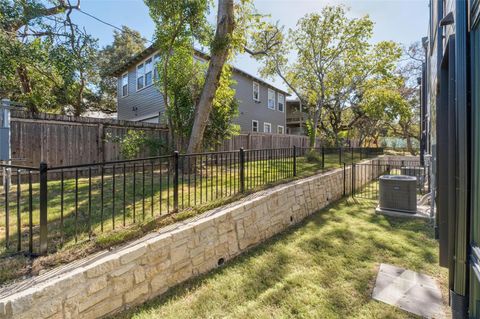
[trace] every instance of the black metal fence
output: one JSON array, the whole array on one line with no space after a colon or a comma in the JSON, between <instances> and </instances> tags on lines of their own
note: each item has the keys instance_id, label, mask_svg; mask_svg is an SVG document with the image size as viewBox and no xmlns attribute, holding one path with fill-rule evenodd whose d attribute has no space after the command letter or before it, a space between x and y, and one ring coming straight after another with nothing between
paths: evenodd
<instances>
[{"instance_id":1,"label":"black metal fence","mask_svg":"<svg viewBox=\"0 0 480 319\"><path fill-rule=\"evenodd\" d=\"M430 166L422 166L419 161L407 161L403 160L399 161L386 161L378 160L368 163L352 164L352 176L351 180L352 186L352 197L371 199L378 199L379 195L379 178L384 175L404 175L417 177L417 194L422 195L430 192Z\"/></svg>"},{"instance_id":2,"label":"black metal fence","mask_svg":"<svg viewBox=\"0 0 480 319\"><path fill-rule=\"evenodd\" d=\"M383 150L374 148L320 148L312 149L292 147L288 148L256 150L245 150L191 154L174 153L166 156L68 166L49 167L47 163L42 163L37 167L31 167L0 164L0 173L2 177L2 190L0 204L0 228L1 256L16 252L32 254L45 254L56 250L63 245L88 240L108 230L115 230L177 212L217 203L236 195L245 193L283 181L332 168L345 167L346 162L351 163L382 154Z\"/></svg>"}]
</instances>

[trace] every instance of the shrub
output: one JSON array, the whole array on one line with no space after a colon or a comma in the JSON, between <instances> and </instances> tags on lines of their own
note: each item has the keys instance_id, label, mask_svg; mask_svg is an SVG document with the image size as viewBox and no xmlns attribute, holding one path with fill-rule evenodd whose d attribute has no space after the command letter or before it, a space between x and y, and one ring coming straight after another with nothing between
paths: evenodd
<instances>
[{"instance_id":1,"label":"shrub","mask_svg":"<svg viewBox=\"0 0 480 319\"><path fill-rule=\"evenodd\" d=\"M320 163L321 161L321 155L319 154L314 150L309 150L305 155L306 161L310 163Z\"/></svg>"}]
</instances>

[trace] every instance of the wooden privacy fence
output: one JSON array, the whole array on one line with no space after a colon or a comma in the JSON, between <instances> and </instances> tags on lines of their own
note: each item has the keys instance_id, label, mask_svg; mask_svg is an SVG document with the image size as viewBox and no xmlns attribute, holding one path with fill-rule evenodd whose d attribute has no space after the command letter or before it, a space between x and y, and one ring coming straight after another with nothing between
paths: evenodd
<instances>
[{"instance_id":1,"label":"wooden privacy fence","mask_svg":"<svg viewBox=\"0 0 480 319\"><path fill-rule=\"evenodd\" d=\"M156 124L118 120L68 116L42 113L34 115L26 111L12 110L11 119L11 136L13 164L20 165L33 166L43 161L55 166L66 165L76 165L84 163L98 163L123 159L118 141L130 130L143 131L146 135L167 141L168 135L168 129L164 126ZM235 151L241 148L248 149L270 149L298 147L303 148L308 147L309 141L307 136L257 133L242 133L223 143L216 151ZM139 157L150 157L148 150L143 150ZM321 146L320 140L317 140L317 147Z\"/></svg>"},{"instance_id":2,"label":"wooden privacy fence","mask_svg":"<svg viewBox=\"0 0 480 319\"><path fill-rule=\"evenodd\" d=\"M85 163L95 163L122 159L119 143L114 140L122 137L130 130L138 130L143 131L150 136L166 139L168 134L166 128L156 124L106 119L89 118L40 113L34 115L28 112L15 110L11 115L11 141L13 162L22 165L37 165L42 161L58 165L73 165ZM148 154L141 154L141 156L148 156Z\"/></svg>"},{"instance_id":3,"label":"wooden privacy fence","mask_svg":"<svg viewBox=\"0 0 480 319\"><path fill-rule=\"evenodd\" d=\"M233 151L241 148L248 149L264 149L287 148L295 146L301 148L305 148L309 146L309 140L308 136L279 134L271 134L252 132L247 133L242 133L229 140L224 140L223 145L218 148L218 151ZM317 139L317 147L322 146L320 139Z\"/></svg>"}]
</instances>

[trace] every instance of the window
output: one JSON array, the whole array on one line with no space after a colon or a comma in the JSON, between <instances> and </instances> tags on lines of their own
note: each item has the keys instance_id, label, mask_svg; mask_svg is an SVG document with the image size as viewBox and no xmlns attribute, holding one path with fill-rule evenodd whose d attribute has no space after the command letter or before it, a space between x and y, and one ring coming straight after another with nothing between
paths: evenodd
<instances>
[{"instance_id":1,"label":"window","mask_svg":"<svg viewBox=\"0 0 480 319\"><path fill-rule=\"evenodd\" d=\"M253 100L256 101L260 101L260 87L259 83L255 82L253 82Z\"/></svg>"},{"instance_id":2,"label":"window","mask_svg":"<svg viewBox=\"0 0 480 319\"><path fill-rule=\"evenodd\" d=\"M122 97L126 97L128 94L128 73L126 73L122 75Z\"/></svg>"},{"instance_id":3,"label":"window","mask_svg":"<svg viewBox=\"0 0 480 319\"><path fill-rule=\"evenodd\" d=\"M252 120L252 131L254 132L258 132L259 130L258 131L259 127L259 124L257 120Z\"/></svg>"},{"instance_id":4,"label":"window","mask_svg":"<svg viewBox=\"0 0 480 319\"><path fill-rule=\"evenodd\" d=\"M275 91L268 89L268 103L267 105L269 109L271 109L275 110Z\"/></svg>"},{"instance_id":5,"label":"window","mask_svg":"<svg viewBox=\"0 0 480 319\"><path fill-rule=\"evenodd\" d=\"M159 76L158 72L155 66L159 59L159 55L158 54L153 57L147 59L143 62L137 66L137 90L139 90L152 85L154 80L158 80Z\"/></svg>"},{"instance_id":6,"label":"window","mask_svg":"<svg viewBox=\"0 0 480 319\"><path fill-rule=\"evenodd\" d=\"M143 88L144 86L144 65L143 63L137 66L137 90L139 90Z\"/></svg>"},{"instance_id":7,"label":"window","mask_svg":"<svg viewBox=\"0 0 480 319\"><path fill-rule=\"evenodd\" d=\"M158 70L158 64L160 60L160 55L158 54L156 54L153 59L154 78L154 81L158 81L160 78L160 76Z\"/></svg>"},{"instance_id":8,"label":"window","mask_svg":"<svg viewBox=\"0 0 480 319\"><path fill-rule=\"evenodd\" d=\"M284 112L285 101L285 97L284 95L279 93L278 96L278 109L280 112Z\"/></svg>"},{"instance_id":9,"label":"window","mask_svg":"<svg viewBox=\"0 0 480 319\"><path fill-rule=\"evenodd\" d=\"M152 58L150 58L145 61L145 67L144 65L145 71L145 87L151 85L153 80L153 63Z\"/></svg>"},{"instance_id":10,"label":"window","mask_svg":"<svg viewBox=\"0 0 480 319\"><path fill-rule=\"evenodd\" d=\"M264 125L264 133L271 133L271 123L269 123L265 122Z\"/></svg>"},{"instance_id":11,"label":"window","mask_svg":"<svg viewBox=\"0 0 480 319\"><path fill-rule=\"evenodd\" d=\"M277 128L277 133L280 134L284 134L284 127L280 125L278 125Z\"/></svg>"}]
</instances>

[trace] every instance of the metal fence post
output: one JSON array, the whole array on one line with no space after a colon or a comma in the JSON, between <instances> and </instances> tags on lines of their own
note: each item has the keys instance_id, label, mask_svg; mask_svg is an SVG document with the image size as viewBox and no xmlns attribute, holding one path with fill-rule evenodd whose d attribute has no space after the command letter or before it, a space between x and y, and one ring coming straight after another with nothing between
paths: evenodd
<instances>
[{"instance_id":1,"label":"metal fence post","mask_svg":"<svg viewBox=\"0 0 480 319\"><path fill-rule=\"evenodd\" d=\"M354 149L355 148L351 147L351 158L352 164L354 161Z\"/></svg>"},{"instance_id":2,"label":"metal fence post","mask_svg":"<svg viewBox=\"0 0 480 319\"><path fill-rule=\"evenodd\" d=\"M321 149L322 163L322 169L326 168L325 167L325 156L324 149L323 145Z\"/></svg>"},{"instance_id":3,"label":"metal fence post","mask_svg":"<svg viewBox=\"0 0 480 319\"><path fill-rule=\"evenodd\" d=\"M240 180L240 192L243 193L245 192L245 153L243 147L239 149L240 166L240 170L239 174Z\"/></svg>"},{"instance_id":4,"label":"metal fence post","mask_svg":"<svg viewBox=\"0 0 480 319\"><path fill-rule=\"evenodd\" d=\"M344 161L343 166L343 196L347 195L346 194L346 164Z\"/></svg>"},{"instance_id":5,"label":"metal fence post","mask_svg":"<svg viewBox=\"0 0 480 319\"><path fill-rule=\"evenodd\" d=\"M173 201L174 211L176 212L178 211L179 193L179 155L178 151L174 151L173 155L174 165L174 174L173 187L174 185L173 194Z\"/></svg>"},{"instance_id":6,"label":"metal fence post","mask_svg":"<svg viewBox=\"0 0 480 319\"><path fill-rule=\"evenodd\" d=\"M297 161L296 156L297 154L296 147L294 144L293 149L293 176L297 176Z\"/></svg>"},{"instance_id":7,"label":"metal fence post","mask_svg":"<svg viewBox=\"0 0 480 319\"><path fill-rule=\"evenodd\" d=\"M39 254L43 255L47 253L48 245L48 195L47 191L48 187L48 166L46 162L41 162L39 168L40 180L39 178L40 196L40 232L39 239L40 243L39 247L40 249Z\"/></svg>"}]
</instances>

